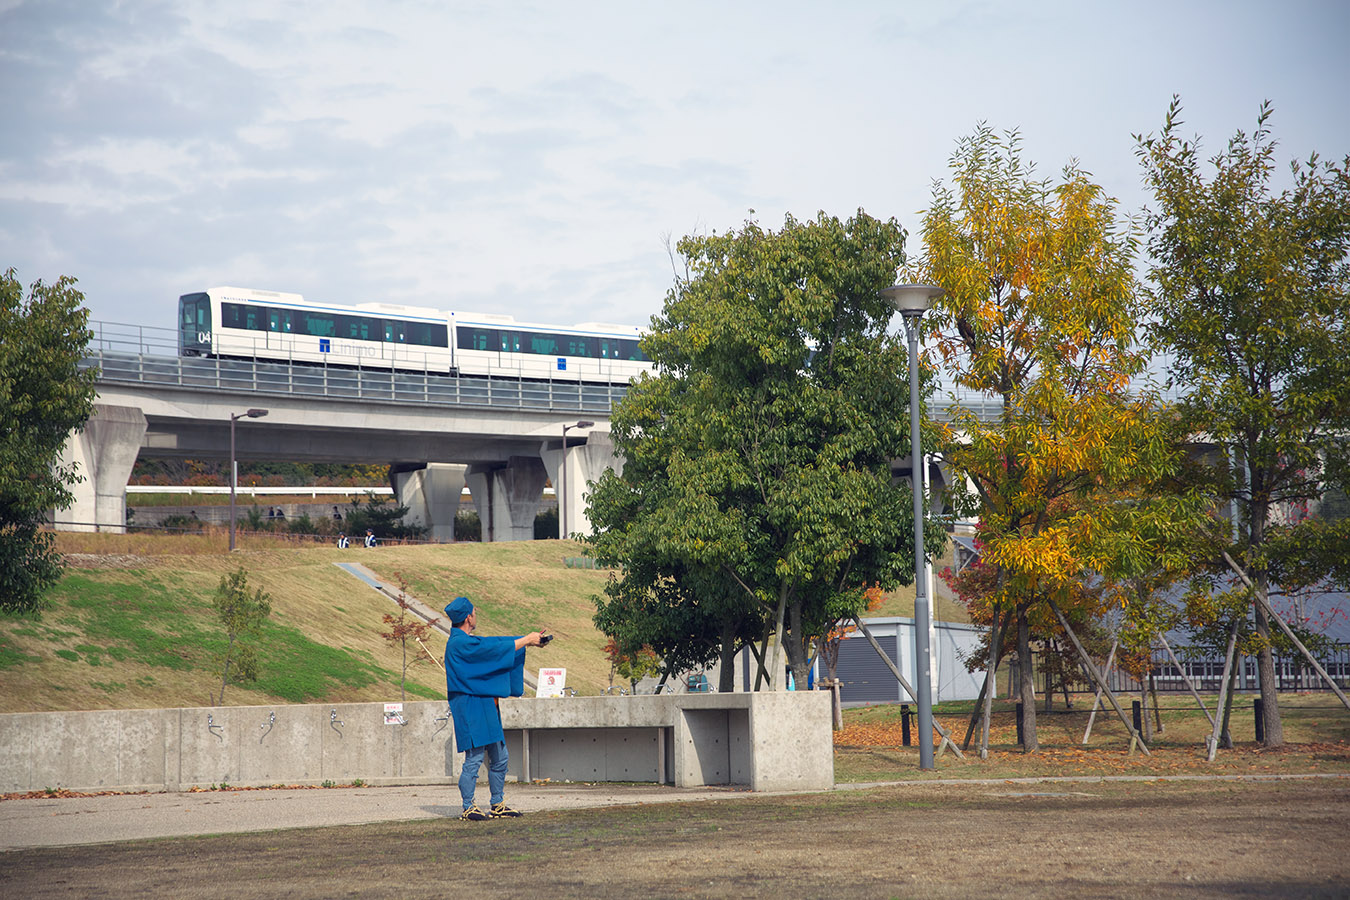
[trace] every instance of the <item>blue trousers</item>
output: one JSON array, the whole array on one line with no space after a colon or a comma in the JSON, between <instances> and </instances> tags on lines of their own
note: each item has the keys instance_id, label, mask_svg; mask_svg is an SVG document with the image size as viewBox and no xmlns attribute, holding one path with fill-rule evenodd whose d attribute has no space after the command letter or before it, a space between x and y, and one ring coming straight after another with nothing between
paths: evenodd
<instances>
[{"instance_id":1,"label":"blue trousers","mask_svg":"<svg viewBox=\"0 0 1350 900\"><path fill-rule=\"evenodd\" d=\"M493 805L503 802L505 779L508 769L509 759L506 745L504 741L465 750L463 768L458 781L464 810L474 805L474 800L477 780L485 752L489 760L488 778L491 801Z\"/></svg>"}]
</instances>

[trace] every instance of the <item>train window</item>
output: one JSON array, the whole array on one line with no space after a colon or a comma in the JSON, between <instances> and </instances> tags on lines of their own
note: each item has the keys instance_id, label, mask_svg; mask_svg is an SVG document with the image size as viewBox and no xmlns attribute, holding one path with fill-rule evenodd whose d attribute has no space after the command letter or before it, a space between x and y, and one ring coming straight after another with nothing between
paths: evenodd
<instances>
[{"instance_id":1,"label":"train window","mask_svg":"<svg viewBox=\"0 0 1350 900\"><path fill-rule=\"evenodd\" d=\"M407 339L409 343L421 346L447 346L446 339L447 331L445 326L428 323L414 322L412 323L404 323L407 333Z\"/></svg>"},{"instance_id":2,"label":"train window","mask_svg":"<svg viewBox=\"0 0 1350 900\"><path fill-rule=\"evenodd\" d=\"M519 332L514 332L500 331L501 350L505 352L521 352L521 336Z\"/></svg>"},{"instance_id":3,"label":"train window","mask_svg":"<svg viewBox=\"0 0 1350 900\"><path fill-rule=\"evenodd\" d=\"M591 350L591 340L584 337L571 337L568 341L568 346L569 350L568 355L576 357L588 357L592 355Z\"/></svg>"},{"instance_id":4,"label":"train window","mask_svg":"<svg viewBox=\"0 0 1350 900\"><path fill-rule=\"evenodd\" d=\"M271 332L278 332L282 330L282 311L274 309L267 309L267 330Z\"/></svg>"},{"instance_id":5,"label":"train window","mask_svg":"<svg viewBox=\"0 0 1350 900\"><path fill-rule=\"evenodd\" d=\"M554 335L535 334L530 337L529 352L534 354L549 355L557 355L558 351L558 341Z\"/></svg>"},{"instance_id":6,"label":"train window","mask_svg":"<svg viewBox=\"0 0 1350 900\"><path fill-rule=\"evenodd\" d=\"M307 335L333 337L337 336L337 324L335 315L318 312L308 311L302 314L302 328L301 332Z\"/></svg>"},{"instance_id":7,"label":"train window","mask_svg":"<svg viewBox=\"0 0 1350 900\"><path fill-rule=\"evenodd\" d=\"M457 329L457 349L474 350L492 350L497 349L497 343L498 339L496 331L492 329L462 327Z\"/></svg>"},{"instance_id":8,"label":"train window","mask_svg":"<svg viewBox=\"0 0 1350 900\"><path fill-rule=\"evenodd\" d=\"M222 327L238 329L259 329L257 309L240 304L222 303Z\"/></svg>"},{"instance_id":9,"label":"train window","mask_svg":"<svg viewBox=\"0 0 1350 900\"><path fill-rule=\"evenodd\" d=\"M395 330L394 323L390 320L383 320L383 331L384 335L383 340L386 342L393 342Z\"/></svg>"},{"instance_id":10,"label":"train window","mask_svg":"<svg viewBox=\"0 0 1350 900\"><path fill-rule=\"evenodd\" d=\"M619 341L623 357L632 361L646 361L647 358L640 348L639 341L626 339Z\"/></svg>"}]
</instances>

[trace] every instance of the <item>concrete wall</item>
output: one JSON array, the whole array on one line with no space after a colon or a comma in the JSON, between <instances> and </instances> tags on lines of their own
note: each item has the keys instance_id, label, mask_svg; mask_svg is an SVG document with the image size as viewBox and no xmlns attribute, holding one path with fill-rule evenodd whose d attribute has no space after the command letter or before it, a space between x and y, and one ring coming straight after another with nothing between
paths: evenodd
<instances>
[{"instance_id":1,"label":"concrete wall","mask_svg":"<svg viewBox=\"0 0 1350 900\"><path fill-rule=\"evenodd\" d=\"M0 793L61 788L76 790L178 790L221 783L243 785L349 783L357 778L371 784L443 784L457 779L461 764L443 701L405 702L402 724L386 724L382 703L0 714ZM744 784L755 790L815 790L833 786L833 757L828 694L819 692L503 700L501 708L515 778L585 781L656 781L684 786L727 783Z\"/></svg>"}]
</instances>

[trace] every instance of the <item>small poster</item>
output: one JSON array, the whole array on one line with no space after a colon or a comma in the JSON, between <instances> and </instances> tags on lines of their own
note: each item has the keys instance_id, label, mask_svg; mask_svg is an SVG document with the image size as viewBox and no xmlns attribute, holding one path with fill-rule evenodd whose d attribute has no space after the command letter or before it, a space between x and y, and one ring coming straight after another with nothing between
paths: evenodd
<instances>
[{"instance_id":1,"label":"small poster","mask_svg":"<svg viewBox=\"0 0 1350 900\"><path fill-rule=\"evenodd\" d=\"M559 697L563 695L566 678L566 668L543 668L538 671L536 697Z\"/></svg>"},{"instance_id":2,"label":"small poster","mask_svg":"<svg viewBox=\"0 0 1350 900\"><path fill-rule=\"evenodd\" d=\"M403 703L384 703L384 723L388 725L398 725L405 724L405 720L403 716Z\"/></svg>"}]
</instances>

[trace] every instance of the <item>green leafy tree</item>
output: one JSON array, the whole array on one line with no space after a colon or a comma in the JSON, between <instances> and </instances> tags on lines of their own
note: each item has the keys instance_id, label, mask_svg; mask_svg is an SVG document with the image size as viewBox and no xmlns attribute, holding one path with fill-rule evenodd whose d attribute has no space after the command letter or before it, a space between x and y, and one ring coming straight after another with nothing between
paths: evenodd
<instances>
[{"instance_id":1,"label":"green leafy tree","mask_svg":"<svg viewBox=\"0 0 1350 900\"><path fill-rule=\"evenodd\" d=\"M1297 512L1332 486L1344 489L1350 460L1350 266L1350 156L1338 164L1326 164L1315 155L1291 166L1289 185L1282 191L1273 186L1275 145L1269 127L1271 104L1262 104L1253 134L1239 131L1211 161L1207 181L1198 141L1181 138L1181 102L1174 97L1160 135L1137 139L1139 156L1157 205L1148 214L1153 341L1169 355L1172 380L1188 392L1179 405L1186 426L1221 451L1199 465L1200 479L1219 506L1238 509L1234 532L1223 549L1252 585L1254 625L1267 747L1282 745L1283 735L1275 680L1271 627L1263 604L1270 596L1272 559L1303 583L1347 571L1344 526L1299 522ZM1218 562L1209 573L1211 582L1226 574Z\"/></svg>"},{"instance_id":2,"label":"green leafy tree","mask_svg":"<svg viewBox=\"0 0 1350 900\"><path fill-rule=\"evenodd\" d=\"M832 600L851 596L861 609L864 586L876 582L886 589L913 578L912 507L908 487L893 485L889 461L907 453L907 352L888 327L894 312L878 292L891 284L903 257L903 232L895 221L880 221L860 212L846 222L822 214L807 223L787 217L780 232L766 230L753 221L726 235L687 237L676 246L685 266L643 346L657 372L636 382L612 416L612 434L624 461L623 474L605 473L590 495L594 553L601 561L624 567L596 614L602 630L622 618L611 614L616 599L667 625L666 638L687 637L690 657L720 633L725 674L732 647L727 635L759 636L771 625L799 683L806 684L810 644L842 614ZM670 663L679 649L633 634L623 650L648 643ZM929 547L941 547L945 533L929 522Z\"/></svg>"},{"instance_id":3,"label":"green leafy tree","mask_svg":"<svg viewBox=\"0 0 1350 900\"><path fill-rule=\"evenodd\" d=\"M1058 180L1041 179L1023 158L1017 132L1000 135L985 126L960 141L950 163L955 189L939 183L923 220L925 254L915 275L946 290L925 321L944 366L957 384L1002 406L991 420L959 409L942 445L947 461L978 493L983 569L969 586L976 618L997 623L1003 635L1016 635L1026 751L1037 749L1032 646L1064 635L1063 622L1089 622L1104 612L1102 591L1085 589L1088 578L1142 568L1158 548L1145 538L1150 530L1166 530L1168 500L1155 498L1145 487L1168 474L1175 458L1165 421L1151 398L1130 393L1130 378L1141 371L1147 358L1135 340L1138 304L1132 271L1134 240L1118 219L1114 202L1076 165L1067 166Z\"/></svg>"},{"instance_id":4,"label":"green leafy tree","mask_svg":"<svg viewBox=\"0 0 1350 900\"><path fill-rule=\"evenodd\" d=\"M71 433L83 428L92 411L97 370L78 368L92 333L87 328L88 311L73 278L63 277L50 286L36 281L25 298L14 268L0 277L0 609L11 611L41 610L44 606L43 592L60 578L62 566L50 533L41 529L49 510L67 508L73 499L67 486L83 479L73 466L60 466L62 450Z\"/></svg>"},{"instance_id":5,"label":"green leafy tree","mask_svg":"<svg viewBox=\"0 0 1350 900\"><path fill-rule=\"evenodd\" d=\"M259 664L254 641L261 636L263 624L271 613L270 596L260 588L250 594L245 569L241 568L222 577L213 600L213 607L226 630L227 643L220 660L221 670L221 689L218 697L213 699L215 705L223 705L226 686L230 683L256 682Z\"/></svg>"}]
</instances>

